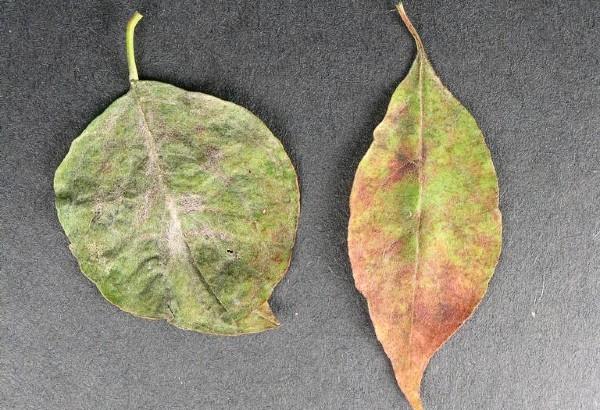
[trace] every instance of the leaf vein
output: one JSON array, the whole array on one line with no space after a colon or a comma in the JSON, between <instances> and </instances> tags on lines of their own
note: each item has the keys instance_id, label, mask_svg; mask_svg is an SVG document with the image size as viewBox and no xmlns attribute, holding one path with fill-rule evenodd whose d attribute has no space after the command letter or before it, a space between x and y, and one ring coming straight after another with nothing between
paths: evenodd
<instances>
[{"instance_id":1,"label":"leaf vein","mask_svg":"<svg viewBox=\"0 0 600 410\"><path fill-rule=\"evenodd\" d=\"M202 284L206 288L208 292L223 309L227 311L226 307L213 290L201 272L195 264L190 248L182 232L175 202L169 194L165 184L162 170L159 163L158 152L156 146L155 139L150 129L149 123L143 108L141 100L138 95L134 85L132 86L133 98L141 115L144 138L144 142L147 150L150 163L150 170L155 169L156 183L160 191L162 192L167 210L171 218L171 222L173 231L169 233L175 235L175 239L180 241L188 262L196 273ZM170 302L166 302L170 311L171 309Z\"/></svg>"}]
</instances>

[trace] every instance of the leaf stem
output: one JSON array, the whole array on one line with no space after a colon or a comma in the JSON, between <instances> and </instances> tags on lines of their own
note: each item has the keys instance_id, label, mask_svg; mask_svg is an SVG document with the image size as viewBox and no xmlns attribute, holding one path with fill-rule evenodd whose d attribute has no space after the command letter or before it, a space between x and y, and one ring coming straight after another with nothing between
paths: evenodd
<instances>
[{"instance_id":1,"label":"leaf stem","mask_svg":"<svg viewBox=\"0 0 600 410\"><path fill-rule=\"evenodd\" d=\"M406 12L401 1L397 6L397 9L405 25L413 37L417 47L419 53L426 57L426 55L423 43L417 31L413 25Z\"/></svg>"},{"instance_id":2,"label":"leaf stem","mask_svg":"<svg viewBox=\"0 0 600 410\"><path fill-rule=\"evenodd\" d=\"M134 34L135 28L137 24L143 17L140 13L136 11L129 20L127 24L126 33L126 47L127 59L129 71L129 78L130 82L139 80L138 75L136 64L135 62L134 41Z\"/></svg>"}]
</instances>

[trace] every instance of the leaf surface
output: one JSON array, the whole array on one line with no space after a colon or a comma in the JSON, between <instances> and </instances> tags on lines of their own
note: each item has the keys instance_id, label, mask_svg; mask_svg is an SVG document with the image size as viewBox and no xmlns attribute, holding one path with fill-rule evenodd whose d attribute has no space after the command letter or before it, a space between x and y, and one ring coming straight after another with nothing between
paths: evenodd
<instances>
[{"instance_id":1,"label":"leaf surface","mask_svg":"<svg viewBox=\"0 0 600 410\"><path fill-rule=\"evenodd\" d=\"M299 208L299 193L294 169L281 144L258 118L242 107L202 93L185 91L171 85L152 81L138 81L136 70L129 92L114 102L74 140L67 155L56 171L54 182L57 212L82 271L98 288L105 298L123 310L141 317L166 320L178 327L212 334L233 335L263 331L279 325L267 302L274 287L282 278L288 267L294 242Z\"/></svg>"},{"instance_id":2,"label":"leaf surface","mask_svg":"<svg viewBox=\"0 0 600 410\"><path fill-rule=\"evenodd\" d=\"M498 208L498 185L493 163L481 131L468 111L442 84L431 66L418 35L400 3L398 8L402 18L417 43L417 56L407 76L394 92L384 119L375 130L372 145L358 166L350 198L350 216L348 238L350 259L357 288L366 298L376 334L392 364L398 384L414 409L423 409L420 387L423 374L431 357L471 314L483 298L499 257L501 246L501 215Z\"/></svg>"}]
</instances>

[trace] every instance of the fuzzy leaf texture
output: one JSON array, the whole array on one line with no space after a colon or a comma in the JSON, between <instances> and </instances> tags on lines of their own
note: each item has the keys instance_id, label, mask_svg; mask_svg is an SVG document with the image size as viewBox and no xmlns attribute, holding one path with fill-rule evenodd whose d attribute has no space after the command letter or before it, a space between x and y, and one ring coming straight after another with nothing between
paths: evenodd
<instances>
[{"instance_id":1,"label":"fuzzy leaf texture","mask_svg":"<svg viewBox=\"0 0 600 410\"><path fill-rule=\"evenodd\" d=\"M242 107L199 92L189 92L167 84L151 81L138 81L135 71L129 92L114 102L74 140L68 153L56 172L54 182L58 215L82 271L95 284L106 299L123 310L144 318L165 319L177 327L211 334L234 335L257 332L275 327L278 323L267 302L275 285L281 280L288 267L294 242L299 206L299 193L294 169L281 144L258 118Z\"/></svg>"},{"instance_id":2,"label":"fuzzy leaf texture","mask_svg":"<svg viewBox=\"0 0 600 410\"><path fill-rule=\"evenodd\" d=\"M423 408L420 393L421 380L430 358L471 314L483 298L499 257L501 246L501 215L498 208L498 184L490 153L477 123L467 110L442 84L430 64L418 34L408 19L403 7L398 5L399 13L417 43L417 54L409 73L394 92L384 119L375 130L372 144L358 166L351 194L348 240L350 258L356 286L366 299L376 334L392 364L397 382L414 410Z\"/></svg>"}]
</instances>

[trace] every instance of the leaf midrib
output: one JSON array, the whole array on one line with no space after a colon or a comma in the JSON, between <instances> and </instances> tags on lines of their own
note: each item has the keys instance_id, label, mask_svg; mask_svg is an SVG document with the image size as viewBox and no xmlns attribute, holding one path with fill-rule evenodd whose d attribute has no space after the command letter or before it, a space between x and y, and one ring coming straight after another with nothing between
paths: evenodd
<instances>
[{"instance_id":1,"label":"leaf midrib","mask_svg":"<svg viewBox=\"0 0 600 410\"><path fill-rule=\"evenodd\" d=\"M419 115L418 138L418 154L417 163L419 190L416 208L416 218L415 253L415 265L413 275L413 285L411 301L411 312L409 328L408 345L409 359L412 353L412 343L414 323L415 313L415 305L417 290L417 284L419 279L420 259L420 244L422 212L423 171L423 121L424 113L423 90L423 59L420 49L417 57L419 60L418 83Z\"/></svg>"},{"instance_id":2,"label":"leaf midrib","mask_svg":"<svg viewBox=\"0 0 600 410\"><path fill-rule=\"evenodd\" d=\"M180 222L175 201L171 196L164 181L163 173L159 162L158 151L156 147L156 141L150 129L144 109L140 98L136 89L137 84L132 84L132 94L134 102L138 109L142 120L142 125L144 137L144 144L148 153L148 157L150 162L150 169L155 171L155 184L163 195L165 206L172 221L169 223L175 223L180 225ZM190 248L179 226L178 233L179 238L184 245L183 251L184 251L187 261L192 267L197 274L203 285L219 305L227 312L228 309L215 293L202 273L195 264ZM167 304L168 309L172 312L170 301ZM168 257L173 257L170 252ZM166 275L161 273L163 277Z\"/></svg>"}]
</instances>

